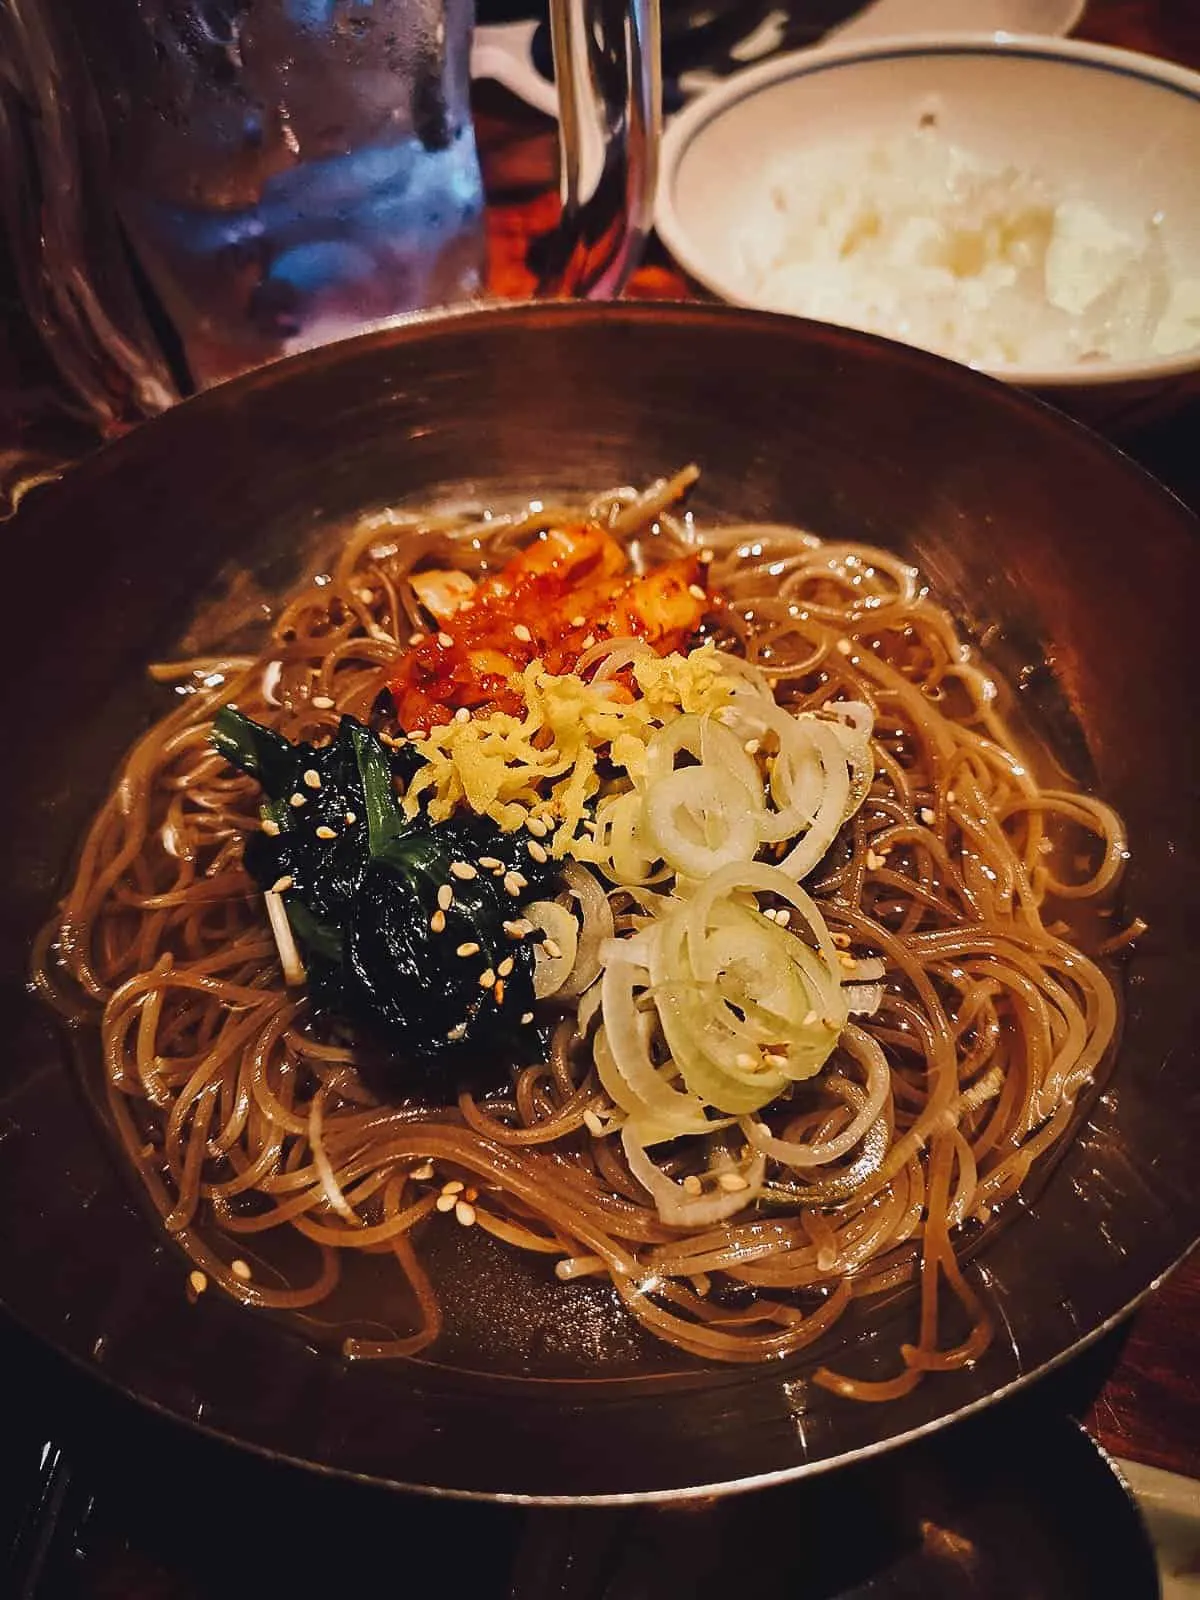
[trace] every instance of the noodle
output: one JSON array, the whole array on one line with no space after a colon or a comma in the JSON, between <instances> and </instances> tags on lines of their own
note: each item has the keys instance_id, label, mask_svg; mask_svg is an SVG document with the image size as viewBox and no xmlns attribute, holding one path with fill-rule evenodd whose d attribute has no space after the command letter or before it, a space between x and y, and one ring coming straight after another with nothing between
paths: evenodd
<instances>
[{"instance_id":1,"label":"noodle","mask_svg":"<svg viewBox=\"0 0 1200 1600\"><path fill-rule=\"evenodd\" d=\"M612 1109L572 1011L553 1030L547 1059L521 1068L506 1092L480 1098L464 1089L450 1106L380 1103L355 1070L360 1048L342 1025L314 1015L302 989L285 984L261 897L242 865L241 840L259 825L255 783L229 769L207 741L213 714L230 701L292 740L329 741L343 713L368 716L385 667L426 624L406 577L418 566L494 570L533 533L595 517L635 552L695 553L698 531L669 510L696 475L692 468L640 495L628 490L513 517L379 515L362 521L326 581L285 605L260 655L180 660L151 670L185 691L181 703L138 741L92 826L37 978L53 1003L99 1010L109 1104L119 1137L168 1228L199 1270L244 1304L298 1310L333 1296L345 1252L379 1253L407 1284L416 1322L390 1339L346 1338L352 1358L410 1355L437 1343L443 1317L420 1250L426 1229L477 1225L512 1249L556 1257L558 1278L608 1276L625 1310L656 1336L708 1361L753 1362L798 1351L829 1332L852 1300L918 1281L918 1328L891 1378L866 1381L819 1368L815 1379L843 1397L880 1401L908 1392L923 1374L973 1362L991 1339L991 1322L956 1253L1072 1126L1076 1098L1098 1070L1117 1025L1115 992L1103 971L1043 919L1110 892L1127 852L1120 820L1098 799L1041 786L1003 719L1000 690L904 561L884 552L763 524L705 530L714 587L726 599L714 636L770 675L779 705L794 713L849 699L875 716L871 789L808 883L847 965L875 959L885 973L875 1014L844 1031L827 1068L754 1124L768 1175L757 1203L724 1221L689 1231L664 1223L603 1120ZM268 1287L231 1255L240 1239L291 1232L317 1260L304 1283ZM731 1163L738 1157L737 1129L714 1138ZM636 924L645 890L632 887L625 922ZM815 1152L789 1166L776 1165L778 1151ZM1137 922L1108 947L1137 937Z\"/></svg>"}]
</instances>

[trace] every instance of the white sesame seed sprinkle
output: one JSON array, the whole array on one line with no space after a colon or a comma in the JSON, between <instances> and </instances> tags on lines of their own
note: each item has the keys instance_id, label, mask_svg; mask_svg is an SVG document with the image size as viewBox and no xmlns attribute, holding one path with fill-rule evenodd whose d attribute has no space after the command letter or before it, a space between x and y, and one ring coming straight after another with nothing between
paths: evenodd
<instances>
[{"instance_id":1,"label":"white sesame seed sprinkle","mask_svg":"<svg viewBox=\"0 0 1200 1600\"><path fill-rule=\"evenodd\" d=\"M781 1070L786 1069L789 1063L788 1055L775 1052L770 1052L764 1055L764 1061L766 1065L772 1068Z\"/></svg>"},{"instance_id":2,"label":"white sesame seed sprinkle","mask_svg":"<svg viewBox=\"0 0 1200 1600\"><path fill-rule=\"evenodd\" d=\"M504 978L510 976L514 969L514 961L512 957L504 957L498 964L496 969L499 977Z\"/></svg>"},{"instance_id":3,"label":"white sesame seed sprinkle","mask_svg":"<svg viewBox=\"0 0 1200 1600\"><path fill-rule=\"evenodd\" d=\"M596 638L594 632L588 632L581 642L581 648L586 651L594 647L596 643Z\"/></svg>"},{"instance_id":4,"label":"white sesame seed sprinkle","mask_svg":"<svg viewBox=\"0 0 1200 1600\"><path fill-rule=\"evenodd\" d=\"M188 1282L192 1292L198 1295L204 1292L208 1285L207 1275L198 1269L192 1271L189 1275Z\"/></svg>"},{"instance_id":5,"label":"white sesame seed sprinkle","mask_svg":"<svg viewBox=\"0 0 1200 1600\"><path fill-rule=\"evenodd\" d=\"M408 644L415 647L423 643L426 637L424 633L419 631L411 634L408 639Z\"/></svg>"},{"instance_id":6,"label":"white sesame seed sprinkle","mask_svg":"<svg viewBox=\"0 0 1200 1600\"><path fill-rule=\"evenodd\" d=\"M814 1010L809 1010L802 1020L802 1026L809 1027L813 1026L818 1020L818 1013Z\"/></svg>"},{"instance_id":7,"label":"white sesame seed sprinkle","mask_svg":"<svg viewBox=\"0 0 1200 1600\"><path fill-rule=\"evenodd\" d=\"M754 737L745 741L743 748L747 754L754 755L758 753L760 749L760 741Z\"/></svg>"},{"instance_id":8,"label":"white sesame seed sprinkle","mask_svg":"<svg viewBox=\"0 0 1200 1600\"><path fill-rule=\"evenodd\" d=\"M532 925L523 919L516 919L503 921L503 929L506 936L511 940L519 940L532 930Z\"/></svg>"},{"instance_id":9,"label":"white sesame seed sprinkle","mask_svg":"<svg viewBox=\"0 0 1200 1600\"><path fill-rule=\"evenodd\" d=\"M747 1179L739 1173L733 1172L721 1172L717 1178L718 1185L727 1192L737 1192L747 1189L749 1185Z\"/></svg>"},{"instance_id":10,"label":"white sesame seed sprinkle","mask_svg":"<svg viewBox=\"0 0 1200 1600\"><path fill-rule=\"evenodd\" d=\"M787 907L776 910L775 921L778 926L785 927L790 923L791 913Z\"/></svg>"},{"instance_id":11,"label":"white sesame seed sprinkle","mask_svg":"<svg viewBox=\"0 0 1200 1600\"><path fill-rule=\"evenodd\" d=\"M545 848L536 840L532 840L527 847L530 857L534 860L540 863L545 863L548 859L548 854Z\"/></svg>"},{"instance_id":12,"label":"white sesame seed sprinkle","mask_svg":"<svg viewBox=\"0 0 1200 1600\"><path fill-rule=\"evenodd\" d=\"M835 648L840 655L847 656L851 654L853 647L849 638L839 638L836 643Z\"/></svg>"},{"instance_id":13,"label":"white sesame seed sprinkle","mask_svg":"<svg viewBox=\"0 0 1200 1600\"><path fill-rule=\"evenodd\" d=\"M715 558L715 552L710 548L705 547L700 550L698 557L699 562L706 565L711 564Z\"/></svg>"},{"instance_id":14,"label":"white sesame seed sprinkle","mask_svg":"<svg viewBox=\"0 0 1200 1600\"><path fill-rule=\"evenodd\" d=\"M467 862L453 861L449 869L452 875L462 881L468 881L478 878L478 869Z\"/></svg>"},{"instance_id":15,"label":"white sesame seed sprinkle","mask_svg":"<svg viewBox=\"0 0 1200 1600\"><path fill-rule=\"evenodd\" d=\"M926 807L921 807L918 813L919 819L927 825L932 825L936 819L936 813L932 808Z\"/></svg>"},{"instance_id":16,"label":"white sesame seed sprinkle","mask_svg":"<svg viewBox=\"0 0 1200 1600\"><path fill-rule=\"evenodd\" d=\"M521 889L521 884L516 873L512 872L507 872L504 876L504 888L509 895L515 898L519 896Z\"/></svg>"},{"instance_id":17,"label":"white sesame seed sprinkle","mask_svg":"<svg viewBox=\"0 0 1200 1600\"><path fill-rule=\"evenodd\" d=\"M439 908L432 915L430 919L430 930L436 934L440 934L445 931L446 923L445 912Z\"/></svg>"},{"instance_id":18,"label":"white sesame seed sprinkle","mask_svg":"<svg viewBox=\"0 0 1200 1600\"><path fill-rule=\"evenodd\" d=\"M435 1170L432 1161L427 1161L412 1170L410 1177L416 1181L426 1181L433 1178Z\"/></svg>"},{"instance_id":19,"label":"white sesame seed sprinkle","mask_svg":"<svg viewBox=\"0 0 1200 1600\"><path fill-rule=\"evenodd\" d=\"M302 807L306 802L307 797L303 793L296 791L290 797L290 806L297 808Z\"/></svg>"},{"instance_id":20,"label":"white sesame seed sprinkle","mask_svg":"<svg viewBox=\"0 0 1200 1600\"><path fill-rule=\"evenodd\" d=\"M682 1187L687 1194L694 1196L702 1193L703 1186L700 1178L694 1174L690 1174L683 1179Z\"/></svg>"},{"instance_id":21,"label":"white sesame seed sprinkle","mask_svg":"<svg viewBox=\"0 0 1200 1600\"><path fill-rule=\"evenodd\" d=\"M288 874L284 874L275 880L271 887L271 893L281 894L293 887L294 879L292 875Z\"/></svg>"},{"instance_id":22,"label":"white sesame seed sprinkle","mask_svg":"<svg viewBox=\"0 0 1200 1600\"><path fill-rule=\"evenodd\" d=\"M497 858L490 856L480 856L478 862L479 866L488 871L494 871L498 868L503 869L503 863Z\"/></svg>"},{"instance_id":23,"label":"white sesame seed sprinkle","mask_svg":"<svg viewBox=\"0 0 1200 1600\"><path fill-rule=\"evenodd\" d=\"M547 824L539 818L531 815L526 820L524 825L528 832L540 839L545 837L549 831Z\"/></svg>"},{"instance_id":24,"label":"white sesame seed sprinkle","mask_svg":"<svg viewBox=\"0 0 1200 1600\"><path fill-rule=\"evenodd\" d=\"M452 1194L440 1194L435 1203L435 1208L439 1213L447 1214L453 1211L458 1203L456 1195Z\"/></svg>"},{"instance_id":25,"label":"white sesame seed sprinkle","mask_svg":"<svg viewBox=\"0 0 1200 1600\"><path fill-rule=\"evenodd\" d=\"M585 614L578 614L571 618L571 626L578 628L586 625L586 618Z\"/></svg>"},{"instance_id":26,"label":"white sesame seed sprinkle","mask_svg":"<svg viewBox=\"0 0 1200 1600\"><path fill-rule=\"evenodd\" d=\"M485 969L479 976L478 981L480 988L492 988L496 982L496 975L493 969L489 967Z\"/></svg>"},{"instance_id":27,"label":"white sesame seed sprinkle","mask_svg":"<svg viewBox=\"0 0 1200 1600\"><path fill-rule=\"evenodd\" d=\"M243 1258L235 1258L230 1265L232 1274L242 1282L251 1281L252 1271L248 1263Z\"/></svg>"},{"instance_id":28,"label":"white sesame seed sprinkle","mask_svg":"<svg viewBox=\"0 0 1200 1600\"><path fill-rule=\"evenodd\" d=\"M493 987L493 999L497 1005L503 1004L505 993L505 983L503 979L497 979Z\"/></svg>"},{"instance_id":29,"label":"white sesame seed sprinkle","mask_svg":"<svg viewBox=\"0 0 1200 1600\"><path fill-rule=\"evenodd\" d=\"M476 942L472 941L467 941L457 946L456 951L456 955L463 958L467 958L479 954L481 946Z\"/></svg>"},{"instance_id":30,"label":"white sesame seed sprinkle","mask_svg":"<svg viewBox=\"0 0 1200 1600\"><path fill-rule=\"evenodd\" d=\"M546 954L553 959L560 959L562 955L562 951L560 946L553 938L547 937L542 942L542 947Z\"/></svg>"},{"instance_id":31,"label":"white sesame seed sprinkle","mask_svg":"<svg viewBox=\"0 0 1200 1600\"><path fill-rule=\"evenodd\" d=\"M698 584L693 583L688 586L688 592L691 597L702 601L707 599L707 594L703 587Z\"/></svg>"},{"instance_id":32,"label":"white sesame seed sprinkle","mask_svg":"<svg viewBox=\"0 0 1200 1600\"><path fill-rule=\"evenodd\" d=\"M534 1019L534 1014L532 1011L528 1011L523 1013L520 1020L522 1025L529 1025L533 1023Z\"/></svg>"},{"instance_id":33,"label":"white sesame seed sprinkle","mask_svg":"<svg viewBox=\"0 0 1200 1600\"><path fill-rule=\"evenodd\" d=\"M313 767L305 770L303 777L304 784L309 788L315 790L319 790L323 784L319 773Z\"/></svg>"},{"instance_id":34,"label":"white sesame seed sprinkle","mask_svg":"<svg viewBox=\"0 0 1200 1600\"><path fill-rule=\"evenodd\" d=\"M462 1227L468 1227L476 1223L476 1210L467 1200L459 1200L455 1206L454 1211L456 1219Z\"/></svg>"},{"instance_id":35,"label":"white sesame seed sprinkle","mask_svg":"<svg viewBox=\"0 0 1200 1600\"><path fill-rule=\"evenodd\" d=\"M334 840L337 836L335 830L327 825L322 824L315 829L315 836L322 840Z\"/></svg>"},{"instance_id":36,"label":"white sesame seed sprinkle","mask_svg":"<svg viewBox=\"0 0 1200 1600\"><path fill-rule=\"evenodd\" d=\"M311 704L314 709L323 710L333 709L335 702L333 698L326 695L320 695L312 697Z\"/></svg>"},{"instance_id":37,"label":"white sesame seed sprinkle","mask_svg":"<svg viewBox=\"0 0 1200 1600\"><path fill-rule=\"evenodd\" d=\"M756 1060L755 1056L747 1052L739 1052L735 1057L735 1065L742 1070L746 1070L753 1069L756 1064Z\"/></svg>"},{"instance_id":38,"label":"white sesame seed sprinkle","mask_svg":"<svg viewBox=\"0 0 1200 1600\"><path fill-rule=\"evenodd\" d=\"M357 816L355 812L348 810L344 816L345 823L349 826L354 825L357 820Z\"/></svg>"},{"instance_id":39,"label":"white sesame seed sprinkle","mask_svg":"<svg viewBox=\"0 0 1200 1600\"><path fill-rule=\"evenodd\" d=\"M444 911L449 910L453 903L453 890L449 884L444 884L438 887L437 896L437 903L439 908Z\"/></svg>"},{"instance_id":40,"label":"white sesame seed sprinkle","mask_svg":"<svg viewBox=\"0 0 1200 1600\"><path fill-rule=\"evenodd\" d=\"M437 637L439 645L447 649L452 648L454 644L454 639L444 631L440 631Z\"/></svg>"},{"instance_id":41,"label":"white sesame seed sprinkle","mask_svg":"<svg viewBox=\"0 0 1200 1600\"><path fill-rule=\"evenodd\" d=\"M462 1192L465 1188L465 1184L463 1181L454 1179L443 1183L441 1190L441 1194L447 1194L456 1195Z\"/></svg>"},{"instance_id":42,"label":"white sesame seed sprinkle","mask_svg":"<svg viewBox=\"0 0 1200 1600\"><path fill-rule=\"evenodd\" d=\"M467 1027L465 1023L458 1023L448 1031L446 1037L449 1042L460 1042L466 1035Z\"/></svg>"},{"instance_id":43,"label":"white sesame seed sprinkle","mask_svg":"<svg viewBox=\"0 0 1200 1600\"><path fill-rule=\"evenodd\" d=\"M583 1113L583 1121L585 1126L594 1137L601 1137L604 1132L604 1126L602 1120L594 1110L590 1108Z\"/></svg>"},{"instance_id":44,"label":"white sesame seed sprinkle","mask_svg":"<svg viewBox=\"0 0 1200 1600\"><path fill-rule=\"evenodd\" d=\"M514 628L514 634L517 639L524 643L528 643L532 642L532 636L528 627L523 624L517 624Z\"/></svg>"},{"instance_id":45,"label":"white sesame seed sprinkle","mask_svg":"<svg viewBox=\"0 0 1200 1600\"><path fill-rule=\"evenodd\" d=\"M262 831L270 837L275 837L279 835L281 831L280 826L273 818L267 818L262 821Z\"/></svg>"}]
</instances>

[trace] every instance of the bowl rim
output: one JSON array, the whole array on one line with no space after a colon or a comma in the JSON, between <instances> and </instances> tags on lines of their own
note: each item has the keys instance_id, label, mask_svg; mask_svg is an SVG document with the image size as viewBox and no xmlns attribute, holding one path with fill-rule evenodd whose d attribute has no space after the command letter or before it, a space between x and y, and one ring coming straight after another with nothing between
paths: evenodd
<instances>
[{"instance_id":1,"label":"bowl rim","mask_svg":"<svg viewBox=\"0 0 1200 1600\"><path fill-rule=\"evenodd\" d=\"M654 226L669 253L691 278L722 301L756 311L772 310L710 268L704 243L684 224L674 204L674 185L691 145L710 132L728 110L763 91L790 80L900 57L977 55L1029 59L1095 69L1130 77L1193 101L1200 119L1200 71L1137 51L1073 39L1025 33L940 30L873 37L790 52L736 72L719 86L698 97L670 122L663 136ZM1157 383L1194 374L1200 366L1199 345L1171 355L1046 367L1019 363L956 363L1004 381L1034 388L1070 390L1108 389L1120 384Z\"/></svg>"}]
</instances>

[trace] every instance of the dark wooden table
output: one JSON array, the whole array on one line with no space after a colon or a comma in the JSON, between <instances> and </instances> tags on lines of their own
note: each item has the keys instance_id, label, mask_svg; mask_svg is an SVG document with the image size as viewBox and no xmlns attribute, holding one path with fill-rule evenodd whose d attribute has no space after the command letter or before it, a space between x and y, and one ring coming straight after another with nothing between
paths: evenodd
<instances>
[{"instance_id":1,"label":"dark wooden table","mask_svg":"<svg viewBox=\"0 0 1200 1600\"><path fill-rule=\"evenodd\" d=\"M1099 1441L1113 1453L1200 1478L1200 1250L1163 1285L1137 1315L1117 1366L1088 1415L1088 1426ZM555 129L551 122L487 86L478 87L476 115L489 191L492 289L512 297L528 294L535 283L525 263L530 240L552 226L557 214ZM1076 35L1089 40L1152 53L1200 69L1200 0L1092 0ZM1119 443L1200 513L1200 403L1199 399L1171 419ZM660 299L690 298L696 290L654 243L629 289L630 297Z\"/></svg>"}]
</instances>

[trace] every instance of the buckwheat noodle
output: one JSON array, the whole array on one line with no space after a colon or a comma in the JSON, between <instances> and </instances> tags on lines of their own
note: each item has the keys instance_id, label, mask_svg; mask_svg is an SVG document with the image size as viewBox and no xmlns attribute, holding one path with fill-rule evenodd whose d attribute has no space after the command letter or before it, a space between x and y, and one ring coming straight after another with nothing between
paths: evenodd
<instances>
[{"instance_id":1,"label":"buckwheat noodle","mask_svg":"<svg viewBox=\"0 0 1200 1600\"><path fill-rule=\"evenodd\" d=\"M135 745L87 836L76 875L38 961L39 981L61 1007L99 1013L109 1107L123 1146L169 1230L192 1259L194 1287L211 1280L245 1305L304 1310L333 1296L346 1251L382 1254L410 1283L415 1325L386 1340L346 1339L345 1353L358 1358L410 1355L436 1342L442 1318L420 1245L447 1181L458 1180L456 1212L513 1248L552 1257L560 1277L608 1276L626 1310L655 1335L700 1358L743 1363L795 1352L828 1332L852 1300L918 1280L917 1329L890 1378L865 1380L818 1369L817 1380L846 1397L879 1401L908 1392L925 1373L967 1365L988 1346L992 1325L955 1252L1072 1127L1074 1102L1097 1068L1115 1031L1113 985L1055 918L1110 891L1126 854L1123 827L1109 806L1077 792L1042 786L1000 715L1003 692L905 562L887 552L763 524L703 530L669 510L687 476L639 496L629 489L519 517L381 515L361 523L322 586L308 586L279 613L262 652L159 664L153 676L180 686L180 703ZM774 1167L758 1205L730 1222L689 1234L663 1224L614 1140L591 1137L584 1117L605 1103L572 1015L557 1024L546 1060L519 1072L509 1093L445 1107L377 1102L355 1072L355 1041L309 1014L302 992L285 988L261 899L240 863L243 835L258 826L258 789L209 748L210 719L228 701L297 740L331 735L341 713L368 716L383 668L423 622L404 577L423 561L476 570L500 564L536 531L587 516L606 522L640 561L711 546L713 590L727 599L716 637L772 674L780 704L802 710L837 697L867 702L875 711L877 775L869 797L809 884L838 942L876 953L887 965L881 1006L847 1031L826 1070L764 1116L777 1138L827 1141L849 1126L867 1101L872 1072L887 1074L883 1111L844 1159L804 1172ZM303 1237L309 1264L285 1283L251 1270L237 1252L273 1229Z\"/></svg>"}]
</instances>

